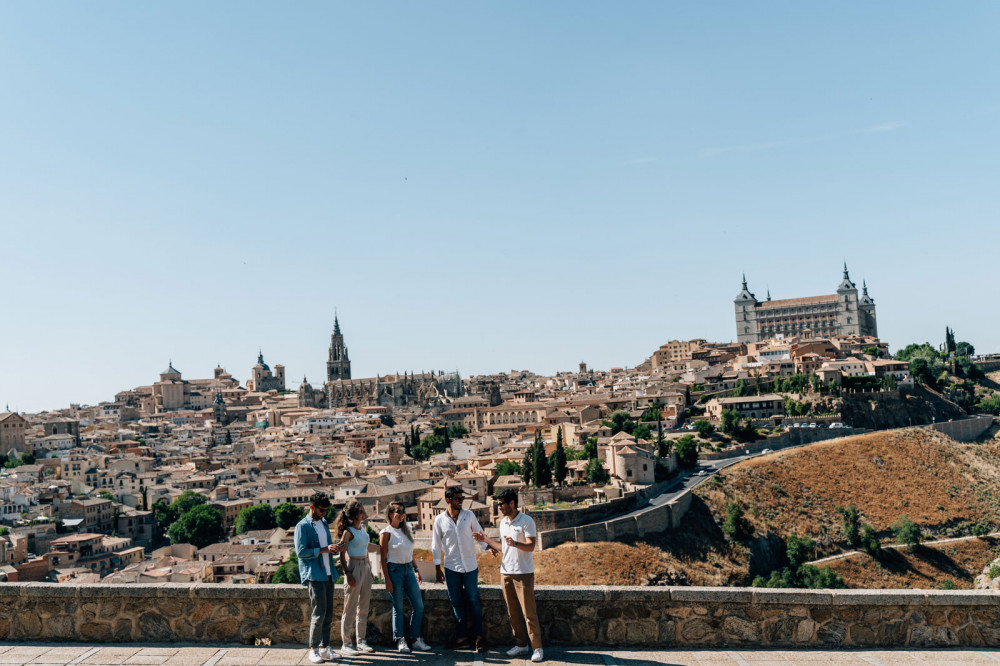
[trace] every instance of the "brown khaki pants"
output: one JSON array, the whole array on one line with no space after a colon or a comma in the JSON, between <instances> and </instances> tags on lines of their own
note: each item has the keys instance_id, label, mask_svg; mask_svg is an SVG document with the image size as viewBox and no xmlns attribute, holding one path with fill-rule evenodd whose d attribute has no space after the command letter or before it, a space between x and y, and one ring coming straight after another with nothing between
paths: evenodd
<instances>
[{"instance_id":1,"label":"brown khaki pants","mask_svg":"<svg viewBox=\"0 0 1000 666\"><path fill-rule=\"evenodd\" d=\"M504 597L516 645L521 648L529 644L529 638L532 649L542 648L542 636L536 608L534 593L534 573L529 574L501 574L501 583Z\"/></svg>"},{"instance_id":2,"label":"brown khaki pants","mask_svg":"<svg viewBox=\"0 0 1000 666\"><path fill-rule=\"evenodd\" d=\"M357 637L357 641L365 641L372 579L367 558L360 559L350 558L344 578L344 589L345 597L341 626L342 644L347 645L356 645L354 638ZM347 573L351 573L357 584L351 588L347 582Z\"/></svg>"}]
</instances>

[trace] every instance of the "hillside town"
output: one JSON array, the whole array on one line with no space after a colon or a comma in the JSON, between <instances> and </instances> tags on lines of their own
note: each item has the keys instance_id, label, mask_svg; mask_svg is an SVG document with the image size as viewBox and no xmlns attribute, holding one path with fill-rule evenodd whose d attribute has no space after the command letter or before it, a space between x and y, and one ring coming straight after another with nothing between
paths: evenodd
<instances>
[{"instance_id":1,"label":"hillside town","mask_svg":"<svg viewBox=\"0 0 1000 666\"><path fill-rule=\"evenodd\" d=\"M221 366L201 378L186 378L171 359L150 384L124 389L106 402L35 414L0 412L0 449L4 463L0 484L0 578L7 581L199 582L268 583L292 555L292 528L317 489L327 492L336 506L358 499L375 522L381 519L389 502L402 502L419 536L445 508L444 493L449 486L463 486L469 507L485 527L499 522L494 492L515 487L528 513L592 505L649 491L689 471L700 452L723 451L794 428L843 428L842 397L852 392L897 394L915 388L909 362L890 358L888 346L876 336L874 301L850 281L846 267L837 295L761 302L744 286L735 300L738 341L670 340L633 368L592 369L582 362L576 370L541 376L524 369L463 378L458 371L406 372L356 379L338 317L334 319L324 381L289 386L283 365L268 365L261 350L243 383Z\"/></svg>"}]
</instances>

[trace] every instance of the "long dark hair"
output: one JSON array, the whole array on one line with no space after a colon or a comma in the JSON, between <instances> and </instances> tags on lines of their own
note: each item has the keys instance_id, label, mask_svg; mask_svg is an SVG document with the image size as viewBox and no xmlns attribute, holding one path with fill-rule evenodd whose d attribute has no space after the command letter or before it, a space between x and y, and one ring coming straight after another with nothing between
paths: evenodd
<instances>
[{"instance_id":1,"label":"long dark hair","mask_svg":"<svg viewBox=\"0 0 1000 666\"><path fill-rule=\"evenodd\" d=\"M357 500L351 500L338 515L335 527L336 535L339 539L346 530L353 525L363 510L361 503Z\"/></svg>"},{"instance_id":2,"label":"long dark hair","mask_svg":"<svg viewBox=\"0 0 1000 666\"><path fill-rule=\"evenodd\" d=\"M394 508L397 508L402 511L403 518L400 529L408 540L412 543L414 539L406 518L405 511L405 507L402 502L394 501L387 505L385 517L388 524L391 528L392 522L392 517Z\"/></svg>"}]
</instances>

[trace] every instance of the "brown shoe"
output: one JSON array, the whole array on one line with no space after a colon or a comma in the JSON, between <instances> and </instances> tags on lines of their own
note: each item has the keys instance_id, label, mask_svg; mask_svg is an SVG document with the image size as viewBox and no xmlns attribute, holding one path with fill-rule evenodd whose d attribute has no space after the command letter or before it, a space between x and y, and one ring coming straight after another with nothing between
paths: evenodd
<instances>
[{"instance_id":1,"label":"brown shoe","mask_svg":"<svg viewBox=\"0 0 1000 666\"><path fill-rule=\"evenodd\" d=\"M470 642L468 637L463 637L456 639L453 645L453 649L464 649L470 647Z\"/></svg>"},{"instance_id":2,"label":"brown shoe","mask_svg":"<svg viewBox=\"0 0 1000 666\"><path fill-rule=\"evenodd\" d=\"M487 652L487 646L485 638L480 636L481 637L476 637L475 644L475 648L476 652L483 653Z\"/></svg>"}]
</instances>

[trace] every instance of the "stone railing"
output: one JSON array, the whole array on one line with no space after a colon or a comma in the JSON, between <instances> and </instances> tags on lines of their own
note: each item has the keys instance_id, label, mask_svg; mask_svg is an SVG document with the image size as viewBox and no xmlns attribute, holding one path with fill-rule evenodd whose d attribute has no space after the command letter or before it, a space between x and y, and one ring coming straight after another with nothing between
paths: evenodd
<instances>
[{"instance_id":1,"label":"stone railing","mask_svg":"<svg viewBox=\"0 0 1000 666\"><path fill-rule=\"evenodd\" d=\"M543 587L535 591L545 644L625 646L950 646L1000 646L1000 594L994 591L854 590L823 591L722 588ZM308 626L308 599L304 587L288 585L130 585L12 583L0 585L0 641L71 641L253 643L256 638L268 638L274 643L306 643ZM435 645L449 640L454 627L444 586L425 588L425 637ZM482 593L487 641L503 645L512 639L499 588L484 585ZM389 597L381 586L375 586L369 625L369 641L385 644L391 638ZM338 590L336 611L339 615L342 596Z\"/></svg>"}]
</instances>

